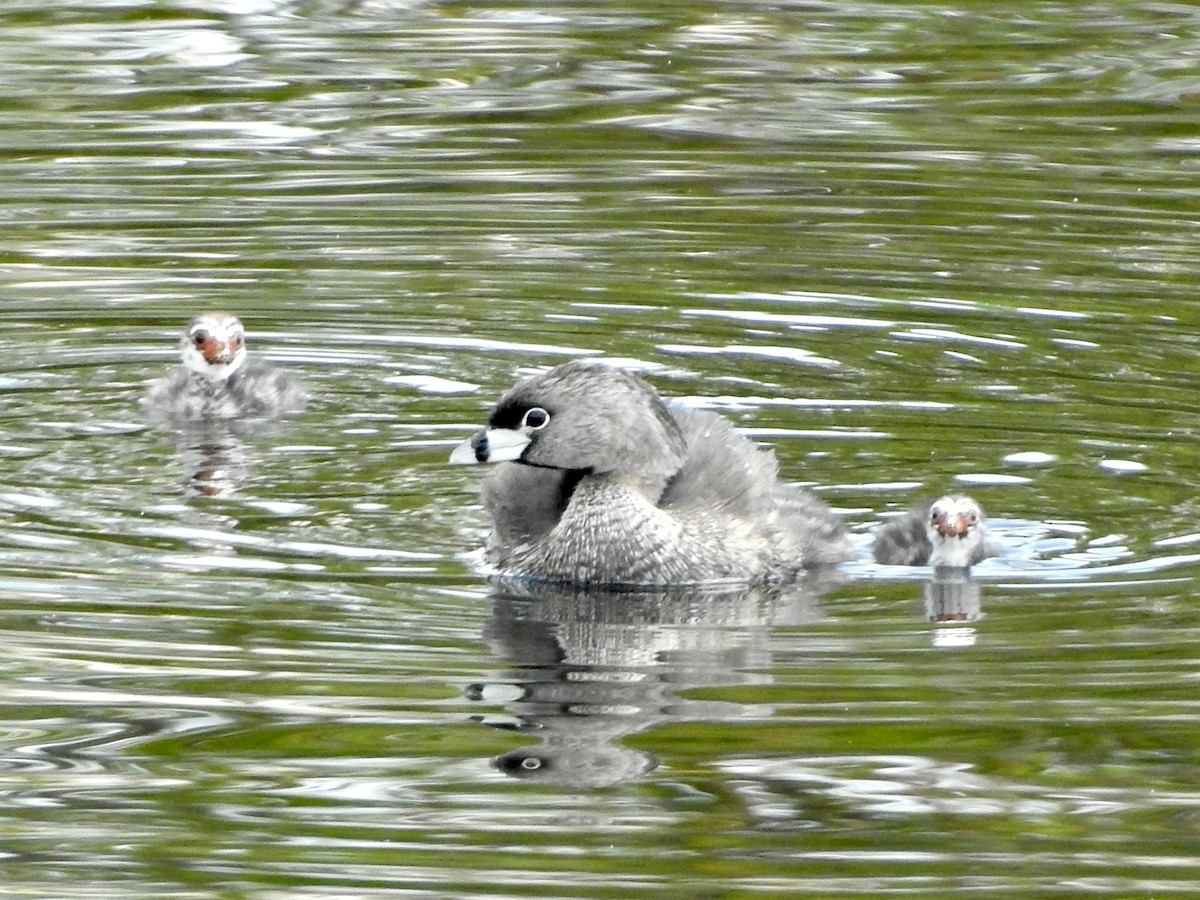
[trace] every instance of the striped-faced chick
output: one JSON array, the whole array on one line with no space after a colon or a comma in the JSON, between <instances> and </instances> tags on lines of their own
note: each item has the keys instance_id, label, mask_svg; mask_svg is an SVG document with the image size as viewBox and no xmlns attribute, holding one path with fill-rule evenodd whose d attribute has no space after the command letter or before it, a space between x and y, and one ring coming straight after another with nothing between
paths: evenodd
<instances>
[{"instance_id":1,"label":"striped-faced chick","mask_svg":"<svg viewBox=\"0 0 1200 900\"><path fill-rule=\"evenodd\" d=\"M931 545L929 564L935 567L966 568L989 555L985 540L985 518L981 506L970 497L959 495L948 495L937 500L931 505L925 525L927 535Z\"/></svg>"},{"instance_id":2,"label":"striped-faced chick","mask_svg":"<svg viewBox=\"0 0 1200 900\"><path fill-rule=\"evenodd\" d=\"M194 317L188 324L181 338L180 345L182 361L188 369L214 381L222 381L229 378L245 364L247 357L244 327L237 317L223 313L206 313Z\"/></svg>"}]
</instances>

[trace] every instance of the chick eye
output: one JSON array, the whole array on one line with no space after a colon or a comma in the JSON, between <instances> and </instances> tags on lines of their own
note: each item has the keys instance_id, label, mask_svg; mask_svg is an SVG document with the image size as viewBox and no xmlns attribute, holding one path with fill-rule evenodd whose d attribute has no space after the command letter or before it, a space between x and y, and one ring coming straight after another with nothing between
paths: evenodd
<instances>
[{"instance_id":1,"label":"chick eye","mask_svg":"<svg viewBox=\"0 0 1200 900\"><path fill-rule=\"evenodd\" d=\"M533 407L526 412L522 420L522 426L534 430L539 430L545 427L550 421L550 416L548 412L542 408L538 407Z\"/></svg>"},{"instance_id":2,"label":"chick eye","mask_svg":"<svg viewBox=\"0 0 1200 900\"><path fill-rule=\"evenodd\" d=\"M206 331L198 331L192 335L193 342L196 346L201 347L208 341L209 337Z\"/></svg>"}]
</instances>

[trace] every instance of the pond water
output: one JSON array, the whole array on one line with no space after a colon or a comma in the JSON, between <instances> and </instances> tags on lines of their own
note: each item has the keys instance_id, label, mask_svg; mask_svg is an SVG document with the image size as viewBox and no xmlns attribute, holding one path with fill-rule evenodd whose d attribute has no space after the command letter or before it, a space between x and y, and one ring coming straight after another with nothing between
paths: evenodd
<instances>
[{"instance_id":1,"label":"pond water","mask_svg":"<svg viewBox=\"0 0 1200 900\"><path fill-rule=\"evenodd\" d=\"M1197 210L1200 11L1188 4L849 3L546 3L113 0L40 4L17 0L0 10L0 349L0 792L0 894L62 898L1194 896L1200 876L1200 501L1196 498ZM666 394L719 411L775 450L786 478L814 487L862 535L863 555L836 579L772 592L678 592L629 598L493 589L479 571L478 471L445 463L513 379L545 365L594 354L636 368ZM246 322L255 351L303 375L315 399L293 422L200 443L144 424L137 398L174 359L181 325L203 309L229 309ZM958 584L868 562L867 534L886 517L952 488L982 500L1005 553Z\"/></svg>"}]
</instances>

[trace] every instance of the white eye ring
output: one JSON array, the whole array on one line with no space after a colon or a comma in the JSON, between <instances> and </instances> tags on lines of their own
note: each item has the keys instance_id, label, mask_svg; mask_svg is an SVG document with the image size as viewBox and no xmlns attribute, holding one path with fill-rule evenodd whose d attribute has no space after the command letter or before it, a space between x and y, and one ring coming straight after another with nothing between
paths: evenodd
<instances>
[{"instance_id":1,"label":"white eye ring","mask_svg":"<svg viewBox=\"0 0 1200 900\"><path fill-rule=\"evenodd\" d=\"M549 413L544 409L539 407L531 407L524 415L522 419L522 427L532 431L541 430L549 424L550 418Z\"/></svg>"}]
</instances>

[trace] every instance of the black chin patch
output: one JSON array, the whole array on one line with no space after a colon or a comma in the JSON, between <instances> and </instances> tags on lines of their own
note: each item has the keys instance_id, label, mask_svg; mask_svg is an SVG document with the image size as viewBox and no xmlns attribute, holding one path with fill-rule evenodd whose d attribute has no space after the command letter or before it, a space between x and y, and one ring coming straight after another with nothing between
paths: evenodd
<instances>
[{"instance_id":1,"label":"black chin patch","mask_svg":"<svg viewBox=\"0 0 1200 900\"><path fill-rule=\"evenodd\" d=\"M473 449L476 461L480 463L487 462L490 451L486 431L480 431L470 439L469 446Z\"/></svg>"}]
</instances>

